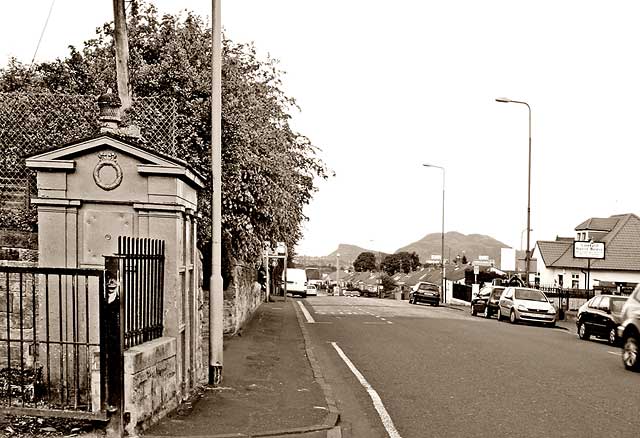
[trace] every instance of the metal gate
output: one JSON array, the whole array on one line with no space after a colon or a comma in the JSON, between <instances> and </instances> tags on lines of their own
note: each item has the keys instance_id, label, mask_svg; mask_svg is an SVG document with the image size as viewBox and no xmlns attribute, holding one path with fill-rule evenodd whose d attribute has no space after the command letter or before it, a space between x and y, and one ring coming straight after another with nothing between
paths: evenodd
<instances>
[{"instance_id":1,"label":"metal gate","mask_svg":"<svg viewBox=\"0 0 640 438\"><path fill-rule=\"evenodd\" d=\"M0 266L0 411L17 415L62 416L79 418L106 419L104 369L99 365L107 362L99 356L105 353L102 343L104 271L94 269L15 267Z\"/></svg>"},{"instance_id":2,"label":"metal gate","mask_svg":"<svg viewBox=\"0 0 640 438\"><path fill-rule=\"evenodd\" d=\"M128 348L161 337L163 330L164 268L165 241L119 237L117 255L105 258L105 269L85 269L0 266L0 414L67 417L112 421L113 426L121 429L123 412L124 376L123 352Z\"/></svg>"}]
</instances>

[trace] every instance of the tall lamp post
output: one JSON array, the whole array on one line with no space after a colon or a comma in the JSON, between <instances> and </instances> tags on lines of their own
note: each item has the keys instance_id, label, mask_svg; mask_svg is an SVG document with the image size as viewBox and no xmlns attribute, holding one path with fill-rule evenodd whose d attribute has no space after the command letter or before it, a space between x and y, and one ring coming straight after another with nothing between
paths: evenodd
<instances>
[{"instance_id":1,"label":"tall lamp post","mask_svg":"<svg viewBox=\"0 0 640 438\"><path fill-rule=\"evenodd\" d=\"M526 102L513 100L502 97L496 99L497 102L506 103L514 103L526 105L528 109L528 124L529 128L528 155L528 175L527 198L527 243L525 257L525 276L527 287L529 284L530 258L530 233L531 229L530 224L530 204L531 182L531 106Z\"/></svg>"},{"instance_id":2,"label":"tall lamp post","mask_svg":"<svg viewBox=\"0 0 640 438\"><path fill-rule=\"evenodd\" d=\"M336 255L336 291L338 292L338 296L342 295L341 294L340 283L340 266L339 261L340 255L338 252Z\"/></svg>"},{"instance_id":3,"label":"tall lamp post","mask_svg":"<svg viewBox=\"0 0 640 438\"><path fill-rule=\"evenodd\" d=\"M445 276L446 270L444 260L444 231L445 209L445 168L441 166L434 165L428 164L423 164L424 167L441 169L442 173L442 219L441 242L441 264L442 296L442 303L446 302L446 280Z\"/></svg>"}]
</instances>

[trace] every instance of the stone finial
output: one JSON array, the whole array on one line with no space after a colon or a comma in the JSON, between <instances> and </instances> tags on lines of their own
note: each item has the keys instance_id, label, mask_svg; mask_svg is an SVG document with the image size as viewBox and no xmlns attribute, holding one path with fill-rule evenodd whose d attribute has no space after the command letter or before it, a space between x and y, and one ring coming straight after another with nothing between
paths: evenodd
<instances>
[{"instance_id":1,"label":"stone finial","mask_svg":"<svg viewBox=\"0 0 640 438\"><path fill-rule=\"evenodd\" d=\"M97 101L99 109L100 132L112 132L118 130L121 120L121 102L119 98L116 94L113 94L110 87L107 92L98 97Z\"/></svg>"},{"instance_id":2,"label":"stone finial","mask_svg":"<svg viewBox=\"0 0 640 438\"><path fill-rule=\"evenodd\" d=\"M122 118L122 114L121 101L117 94L114 94L110 87L105 93L98 97L97 101L99 108L100 133L109 133L136 138L141 138L140 127L133 125L121 126Z\"/></svg>"}]
</instances>

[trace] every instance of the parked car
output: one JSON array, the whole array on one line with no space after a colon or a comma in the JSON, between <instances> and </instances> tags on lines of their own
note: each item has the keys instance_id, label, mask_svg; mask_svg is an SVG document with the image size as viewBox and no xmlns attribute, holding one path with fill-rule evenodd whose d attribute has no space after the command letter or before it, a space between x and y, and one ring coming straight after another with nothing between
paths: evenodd
<instances>
[{"instance_id":1,"label":"parked car","mask_svg":"<svg viewBox=\"0 0 640 438\"><path fill-rule=\"evenodd\" d=\"M557 314L556 309L544 293L537 289L520 287L507 287L500 296L497 314L498 321L508 317L511 323L516 323L520 321L543 323L551 327L555 326Z\"/></svg>"},{"instance_id":2,"label":"parked car","mask_svg":"<svg viewBox=\"0 0 640 438\"><path fill-rule=\"evenodd\" d=\"M352 288L348 288L344 290L343 291L343 295L349 297L360 297L361 294L359 290L357 289Z\"/></svg>"},{"instance_id":3,"label":"parked car","mask_svg":"<svg viewBox=\"0 0 640 438\"><path fill-rule=\"evenodd\" d=\"M306 291L306 295L309 296L317 296L318 292L317 293L317 288L315 284L307 284Z\"/></svg>"},{"instance_id":4,"label":"parked car","mask_svg":"<svg viewBox=\"0 0 640 438\"><path fill-rule=\"evenodd\" d=\"M471 305L471 315L475 316L479 313L483 315L485 318L489 318L493 315L497 313L498 306L500 297L505 288L504 286L498 286L491 285L483 287L479 292L478 295L472 298Z\"/></svg>"},{"instance_id":5,"label":"parked car","mask_svg":"<svg viewBox=\"0 0 640 438\"><path fill-rule=\"evenodd\" d=\"M640 284L634 290L625 303L622 310L622 322L618 328L618 335L622 342L622 357L623 363L626 369L634 371L640 371Z\"/></svg>"},{"instance_id":6,"label":"parked car","mask_svg":"<svg viewBox=\"0 0 640 438\"><path fill-rule=\"evenodd\" d=\"M431 304L433 306L439 306L440 298L440 287L432 283L426 282L418 282L412 289L409 295L409 304L418 304L419 302L423 302Z\"/></svg>"},{"instance_id":7,"label":"parked car","mask_svg":"<svg viewBox=\"0 0 640 438\"><path fill-rule=\"evenodd\" d=\"M578 335L580 339L587 340L592 336L606 339L611 345L615 345L619 340L617 333L617 328L622 321L622 309L628 297L609 295L598 295L589 300L579 308L576 317L576 323Z\"/></svg>"}]
</instances>

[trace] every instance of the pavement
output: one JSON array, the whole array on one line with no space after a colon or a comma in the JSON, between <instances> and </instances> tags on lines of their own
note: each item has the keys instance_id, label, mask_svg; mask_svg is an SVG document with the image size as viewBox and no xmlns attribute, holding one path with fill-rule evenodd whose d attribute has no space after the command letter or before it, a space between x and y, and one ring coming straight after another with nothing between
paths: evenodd
<instances>
[{"instance_id":1,"label":"pavement","mask_svg":"<svg viewBox=\"0 0 640 438\"><path fill-rule=\"evenodd\" d=\"M262 304L246 327L237 335L225 339L223 381L219 387L203 387L196 396L142 434L145 438L176 437L228 438L235 437L342 438L342 431L338 424L340 416L331 389L326 383L314 354L297 300L289 297L284 302L281 297L274 297L280 301Z\"/></svg>"}]
</instances>

